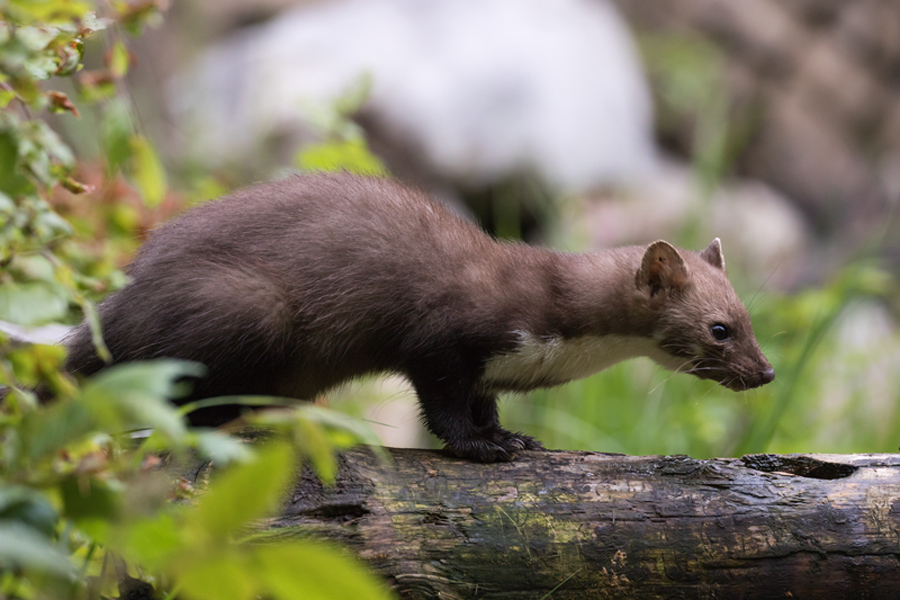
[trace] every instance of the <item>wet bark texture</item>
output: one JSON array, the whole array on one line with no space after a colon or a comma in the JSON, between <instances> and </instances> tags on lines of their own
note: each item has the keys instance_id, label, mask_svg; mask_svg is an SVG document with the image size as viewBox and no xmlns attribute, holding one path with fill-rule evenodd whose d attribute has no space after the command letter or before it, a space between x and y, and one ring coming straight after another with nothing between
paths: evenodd
<instances>
[{"instance_id":1,"label":"wet bark texture","mask_svg":"<svg viewBox=\"0 0 900 600\"><path fill-rule=\"evenodd\" d=\"M547 594L553 599L590 598L896 598L900 587L900 455L752 455L737 459L696 460L686 457L638 457L579 452L524 453L513 463L479 465L423 450L390 450L394 464L383 464L365 449L345 453L336 485L327 490L308 474L301 477L281 516L270 523L280 538L312 532L344 544L390 581L402 598L540 598Z\"/></svg>"}]
</instances>

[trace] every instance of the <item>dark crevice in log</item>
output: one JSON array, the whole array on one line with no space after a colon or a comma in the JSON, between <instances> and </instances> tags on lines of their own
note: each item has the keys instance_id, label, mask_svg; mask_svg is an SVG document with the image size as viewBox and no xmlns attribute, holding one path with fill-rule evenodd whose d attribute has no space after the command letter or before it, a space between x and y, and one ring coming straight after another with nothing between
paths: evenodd
<instances>
[{"instance_id":1,"label":"dark crevice in log","mask_svg":"<svg viewBox=\"0 0 900 600\"><path fill-rule=\"evenodd\" d=\"M310 518L337 521L343 521L356 519L365 515L369 512L363 507L358 504L350 503L346 504L337 503L325 505L314 509L295 511L296 515Z\"/></svg>"},{"instance_id":2,"label":"dark crevice in log","mask_svg":"<svg viewBox=\"0 0 900 600\"><path fill-rule=\"evenodd\" d=\"M776 473L789 474L804 477L827 480L841 479L853 475L859 468L853 465L825 461L808 456L791 456L768 454L758 454L741 457L741 462L749 468L769 473Z\"/></svg>"}]
</instances>

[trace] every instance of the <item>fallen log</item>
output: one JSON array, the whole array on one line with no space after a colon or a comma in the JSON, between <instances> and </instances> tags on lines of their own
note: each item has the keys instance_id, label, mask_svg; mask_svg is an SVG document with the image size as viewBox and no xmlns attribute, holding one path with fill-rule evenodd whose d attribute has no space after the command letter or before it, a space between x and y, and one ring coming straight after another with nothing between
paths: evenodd
<instances>
[{"instance_id":1,"label":"fallen log","mask_svg":"<svg viewBox=\"0 0 900 600\"><path fill-rule=\"evenodd\" d=\"M480 465L424 450L389 450L394 464L382 462L367 450L354 450L343 454L337 482L326 488L309 473L303 475L280 516L268 523L276 536L317 535L343 544L386 578L403 598L571 598L842 598L900 598L900 455L752 455L741 458L698 460L682 456L632 456L579 452L525 452L513 463Z\"/></svg>"}]
</instances>

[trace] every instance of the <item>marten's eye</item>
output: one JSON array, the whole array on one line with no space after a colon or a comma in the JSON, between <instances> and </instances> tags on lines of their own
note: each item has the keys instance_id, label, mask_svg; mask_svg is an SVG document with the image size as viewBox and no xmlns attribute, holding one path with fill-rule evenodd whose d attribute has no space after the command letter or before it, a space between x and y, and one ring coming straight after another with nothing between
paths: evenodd
<instances>
[{"instance_id":1,"label":"marten's eye","mask_svg":"<svg viewBox=\"0 0 900 600\"><path fill-rule=\"evenodd\" d=\"M718 341L725 341L731 337L728 327L720 323L716 323L711 326L710 330L714 338Z\"/></svg>"}]
</instances>

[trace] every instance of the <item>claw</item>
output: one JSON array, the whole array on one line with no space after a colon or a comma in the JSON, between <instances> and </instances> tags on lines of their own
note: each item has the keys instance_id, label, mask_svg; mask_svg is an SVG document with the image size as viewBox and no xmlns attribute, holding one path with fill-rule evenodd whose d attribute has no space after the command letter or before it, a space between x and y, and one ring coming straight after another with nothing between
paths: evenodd
<instances>
[{"instance_id":1,"label":"claw","mask_svg":"<svg viewBox=\"0 0 900 600\"><path fill-rule=\"evenodd\" d=\"M498 428L482 436L447 445L446 450L455 456L482 463L505 462L512 461L519 452L527 450L544 450L544 446L540 442L529 436L519 433L513 433Z\"/></svg>"}]
</instances>

